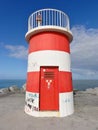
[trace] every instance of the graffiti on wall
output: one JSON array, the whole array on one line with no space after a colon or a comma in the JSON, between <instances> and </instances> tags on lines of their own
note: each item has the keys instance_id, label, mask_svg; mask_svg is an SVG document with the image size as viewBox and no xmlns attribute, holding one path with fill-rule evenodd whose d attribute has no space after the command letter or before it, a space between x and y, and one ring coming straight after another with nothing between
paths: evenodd
<instances>
[{"instance_id":1,"label":"graffiti on wall","mask_svg":"<svg viewBox=\"0 0 98 130\"><path fill-rule=\"evenodd\" d=\"M39 94L37 93L33 93L27 92L26 95L26 111L31 112L35 111L39 111L39 106L38 103L39 105L38 99L39 101Z\"/></svg>"}]
</instances>

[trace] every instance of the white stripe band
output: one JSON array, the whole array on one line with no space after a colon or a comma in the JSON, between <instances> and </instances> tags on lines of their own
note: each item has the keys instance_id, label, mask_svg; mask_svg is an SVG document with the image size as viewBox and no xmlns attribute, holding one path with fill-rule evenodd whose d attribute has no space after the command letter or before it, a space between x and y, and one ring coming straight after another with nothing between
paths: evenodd
<instances>
[{"instance_id":1,"label":"white stripe band","mask_svg":"<svg viewBox=\"0 0 98 130\"><path fill-rule=\"evenodd\" d=\"M57 51L45 50L43 51L39 51L30 53L28 57L28 72L36 71L40 71L40 66L59 66L59 70L62 71L66 71L70 72L71 71L70 68L70 54L66 52L62 51Z\"/></svg>"},{"instance_id":2,"label":"white stripe band","mask_svg":"<svg viewBox=\"0 0 98 130\"><path fill-rule=\"evenodd\" d=\"M73 113L74 112L73 99L73 92L69 92L65 93L60 93L59 98L60 102L59 100L60 109L59 107L60 111L60 117L67 116Z\"/></svg>"}]
</instances>

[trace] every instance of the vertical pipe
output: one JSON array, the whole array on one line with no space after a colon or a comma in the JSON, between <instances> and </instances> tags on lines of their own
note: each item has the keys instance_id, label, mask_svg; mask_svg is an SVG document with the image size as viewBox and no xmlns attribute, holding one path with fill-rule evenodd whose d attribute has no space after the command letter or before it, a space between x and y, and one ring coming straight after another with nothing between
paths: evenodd
<instances>
[{"instance_id":1,"label":"vertical pipe","mask_svg":"<svg viewBox=\"0 0 98 130\"><path fill-rule=\"evenodd\" d=\"M52 11L52 26L53 24L53 9Z\"/></svg>"},{"instance_id":2,"label":"vertical pipe","mask_svg":"<svg viewBox=\"0 0 98 130\"><path fill-rule=\"evenodd\" d=\"M50 10L48 10L48 16L49 14L48 18L48 22L49 21L48 25L50 25Z\"/></svg>"},{"instance_id":3,"label":"vertical pipe","mask_svg":"<svg viewBox=\"0 0 98 130\"><path fill-rule=\"evenodd\" d=\"M61 11L60 13L60 28L61 26Z\"/></svg>"},{"instance_id":4,"label":"vertical pipe","mask_svg":"<svg viewBox=\"0 0 98 130\"><path fill-rule=\"evenodd\" d=\"M57 27L58 25L58 11L57 13Z\"/></svg>"},{"instance_id":5,"label":"vertical pipe","mask_svg":"<svg viewBox=\"0 0 98 130\"><path fill-rule=\"evenodd\" d=\"M47 24L47 9L46 11L46 26Z\"/></svg>"}]
</instances>

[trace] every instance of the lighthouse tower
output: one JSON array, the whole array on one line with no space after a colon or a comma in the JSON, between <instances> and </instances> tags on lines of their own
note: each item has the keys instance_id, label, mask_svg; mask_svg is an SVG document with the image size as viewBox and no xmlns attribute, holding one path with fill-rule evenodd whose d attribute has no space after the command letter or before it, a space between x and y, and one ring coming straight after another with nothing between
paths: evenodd
<instances>
[{"instance_id":1,"label":"lighthouse tower","mask_svg":"<svg viewBox=\"0 0 98 130\"><path fill-rule=\"evenodd\" d=\"M73 97L72 76L71 70L70 53L70 42L71 42L73 38L69 25L69 19L67 15L63 12L59 10L53 9L43 9L37 11L32 14L31 15L28 20L28 31L25 36L29 46L28 63L27 76L26 95L26 99L25 112L30 115L38 117L50 117L48 116L62 117L70 115L74 112L73 101Z\"/></svg>"}]
</instances>

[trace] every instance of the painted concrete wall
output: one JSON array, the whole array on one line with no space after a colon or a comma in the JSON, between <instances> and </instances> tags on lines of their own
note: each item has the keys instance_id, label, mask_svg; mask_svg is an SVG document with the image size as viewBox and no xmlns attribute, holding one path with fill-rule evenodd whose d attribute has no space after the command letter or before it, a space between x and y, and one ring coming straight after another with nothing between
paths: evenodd
<instances>
[{"instance_id":1,"label":"painted concrete wall","mask_svg":"<svg viewBox=\"0 0 98 130\"><path fill-rule=\"evenodd\" d=\"M56 116L61 117L66 116L72 114L74 110L73 103L73 96L72 77L71 71L70 52L70 46L69 42L68 37L63 34L55 32L43 32L32 36L29 41L29 51L28 60L27 79L26 98L25 112L33 116ZM59 111L57 112L41 112L39 107L40 97L40 67L42 66L58 66L59 70L58 75L59 84L58 82L59 94L59 103L58 101L59 107Z\"/></svg>"}]
</instances>

